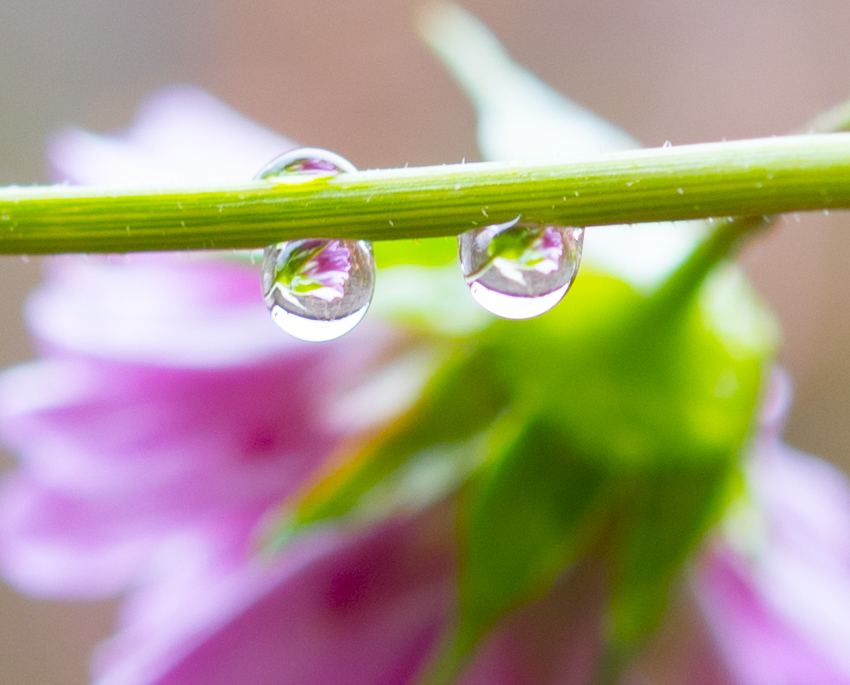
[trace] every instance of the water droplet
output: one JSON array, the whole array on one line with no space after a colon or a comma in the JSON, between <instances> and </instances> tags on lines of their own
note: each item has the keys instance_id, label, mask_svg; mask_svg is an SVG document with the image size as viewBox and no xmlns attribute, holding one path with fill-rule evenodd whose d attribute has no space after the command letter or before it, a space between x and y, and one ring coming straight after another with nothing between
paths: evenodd
<instances>
[{"instance_id":1,"label":"water droplet","mask_svg":"<svg viewBox=\"0 0 850 685\"><path fill-rule=\"evenodd\" d=\"M344 335L360 322L368 309L374 289L376 267L371 242L358 240L312 238L287 241L264 248L262 275L263 294L274 321L285 331L297 338L308 341L328 341ZM317 148L299 148L272 160L256 177L281 183L304 183L356 170L352 164L335 153Z\"/></svg>"},{"instance_id":2,"label":"water droplet","mask_svg":"<svg viewBox=\"0 0 850 685\"><path fill-rule=\"evenodd\" d=\"M375 278L375 264L371 244L365 241L305 239L284 242L265 248L263 260L263 293L273 319L283 330L300 339L310 341L325 341L337 338L351 330L364 316L372 298Z\"/></svg>"},{"instance_id":3,"label":"water droplet","mask_svg":"<svg viewBox=\"0 0 850 685\"><path fill-rule=\"evenodd\" d=\"M682 187L678 187L677 190L678 194L683 195L685 191L684 190Z\"/></svg>"},{"instance_id":4,"label":"water droplet","mask_svg":"<svg viewBox=\"0 0 850 685\"><path fill-rule=\"evenodd\" d=\"M275 158L264 167L254 178L260 180L271 180L281 183L304 183L323 178L333 177L340 173L356 171L356 167L343 157L330 151L319 148L297 148Z\"/></svg>"},{"instance_id":5,"label":"water droplet","mask_svg":"<svg viewBox=\"0 0 850 685\"><path fill-rule=\"evenodd\" d=\"M492 313L508 319L526 319L545 313L561 300L571 285L578 271L581 257L584 230L580 228L520 222L521 216L505 223L491 225L465 232L458 237L461 269L473 297L479 304Z\"/></svg>"}]
</instances>

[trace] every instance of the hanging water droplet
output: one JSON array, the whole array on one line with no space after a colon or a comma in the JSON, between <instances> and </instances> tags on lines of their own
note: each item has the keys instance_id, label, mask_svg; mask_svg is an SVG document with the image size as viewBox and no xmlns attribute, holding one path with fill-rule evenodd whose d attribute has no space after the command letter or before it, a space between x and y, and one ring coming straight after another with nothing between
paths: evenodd
<instances>
[{"instance_id":1,"label":"hanging water droplet","mask_svg":"<svg viewBox=\"0 0 850 685\"><path fill-rule=\"evenodd\" d=\"M479 304L492 313L507 319L526 319L545 313L561 300L574 280L580 264L584 232L582 228L524 223L518 217L510 221L465 232L458 237L461 269L472 295Z\"/></svg>"},{"instance_id":2,"label":"hanging water droplet","mask_svg":"<svg viewBox=\"0 0 850 685\"><path fill-rule=\"evenodd\" d=\"M365 241L305 239L285 242L265 248L263 262L263 293L273 319L283 330L300 339L310 341L325 341L334 339L348 332L363 318L370 303L374 287L375 267L371 244Z\"/></svg>"},{"instance_id":3,"label":"hanging water droplet","mask_svg":"<svg viewBox=\"0 0 850 685\"><path fill-rule=\"evenodd\" d=\"M262 279L264 297L273 319L282 329L297 338L308 341L327 341L337 338L351 330L365 315L373 294L376 269L371 242L358 240L312 238L287 241L264 248ZM350 162L335 153L317 148L301 148L281 155L261 170L255 178L284 183L304 183L356 170Z\"/></svg>"}]
</instances>

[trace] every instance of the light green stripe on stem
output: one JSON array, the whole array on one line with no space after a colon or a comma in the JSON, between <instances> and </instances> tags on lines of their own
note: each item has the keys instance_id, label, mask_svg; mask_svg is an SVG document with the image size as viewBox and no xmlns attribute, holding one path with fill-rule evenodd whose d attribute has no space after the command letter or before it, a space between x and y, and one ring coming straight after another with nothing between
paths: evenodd
<instances>
[{"instance_id":1,"label":"light green stripe on stem","mask_svg":"<svg viewBox=\"0 0 850 685\"><path fill-rule=\"evenodd\" d=\"M578 226L687 219L714 216L777 214L781 212L850 207L850 132L762 139L629 151L566 164L533 162L489 163L351 172L328 180L295 185L253 181L225 188L149 190L62 186L0 188L0 253L113 252L215 248L252 248L288 239L311 237L339 237L378 240L454 235L468 229L522 215L524 220Z\"/></svg>"}]
</instances>

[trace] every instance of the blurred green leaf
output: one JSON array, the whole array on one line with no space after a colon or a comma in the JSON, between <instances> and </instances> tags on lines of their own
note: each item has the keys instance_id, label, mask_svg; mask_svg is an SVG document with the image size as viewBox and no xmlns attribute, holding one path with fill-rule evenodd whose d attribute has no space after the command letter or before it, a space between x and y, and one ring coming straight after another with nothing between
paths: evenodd
<instances>
[{"instance_id":1,"label":"blurred green leaf","mask_svg":"<svg viewBox=\"0 0 850 685\"><path fill-rule=\"evenodd\" d=\"M719 515L730 485L734 466L729 460L718 460L715 464L663 466L629 475L626 513L619 520L619 529L615 535L611 596L612 637L615 644L622 645L636 642L654 630L667 604L669 589L678 576L684 562Z\"/></svg>"},{"instance_id":2,"label":"blurred green leaf","mask_svg":"<svg viewBox=\"0 0 850 685\"><path fill-rule=\"evenodd\" d=\"M294 513L286 525L302 526L346 514L357 508L376 508L369 500L376 494L374 489L386 479L401 471L403 476L414 472L418 461L432 467L439 461L449 462L445 468L454 468L458 479L450 481L456 486L476 464L476 458L482 448L479 444L483 435L508 403L509 397L492 372L493 365L489 353L478 351L473 343L455 344L453 355L436 372L416 405L392 425L346 456L345 462L322 475L308 486L296 502ZM385 491L377 493L382 504L388 499ZM404 489L397 482L390 484L398 489Z\"/></svg>"},{"instance_id":3,"label":"blurred green leaf","mask_svg":"<svg viewBox=\"0 0 850 685\"><path fill-rule=\"evenodd\" d=\"M460 523L463 542L459 573L460 603L458 637L460 652L468 650L499 617L522 601L544 593L566 565L575 560L606 513L606 505L610 498L608 469L604 463L573 457L559 430L544 420L536 419L526 423L513 421L514 428L487 469L464 490L460 508Z\"/></svg>"},{"instance_id":4,"label":"blurred green leaf","mask_svg":"<svg viewBox=\"0 0 850 685\"><path fill-rule=\"evenodd\" d=\"M710 280L703 293L682 296L678 301L641 296L619 280L586 274L577 282L567 304L531 322L498 322L481 335L481 350L494 360L493 372L509 390L515 431L465 492L461 517L460 648L462 652L504 613L542 593L588 547L606 551L612 564L612 638L620 642L634 641L653 628L666 605L667 591L686 557L713 522L749 436L763 368L774 348L774 326L752 326L765 313L735 278L724 272ZM751 325L743 328L716 318L717 297L734 294L739 310L748 312Z\"/></svg>"},{"instance_id":5,"label":"blurred green leaf","mask_svg":"<svg viewBox=\"0 0 850 685\"><path fill-rule=\"evenodd\" d=\"M377 245L376 257L386 276L398 272L406 281L426 270L431 276L417 280L415 296L438 303L404 318L414 291L406 291L378 307L444 336L451 353L414 410L356 452L356 458L320 482L301 500L295 516L300 525L357 511L367 504L384 512L405 495L405 475L435 460L460 464L448 482L459 489L459 604L453 630L424 676L427 683L448 683L479 640L509 611L545 593L584 554L604 556L610 566L609 649L626 653L657 625L671 588L687 558L719 515L750 437L763 376L775 350L777 326L735 269L717 266L732 244L717 232L698 248L696 231L661 260L656 255L669 247L671 232L624 228L615 234L616 260L596 259L599 264L633 261L614 273L645 275L633 284L584 269L564 303L537 319L526 321L482 320L474 343L453 332L433 311L453 311L442 286L455 255L454 241L395 242ZM480 115L483 147L489 156L534 157L550 150L568 159L575 139L604 150L635 145L628 136L545 87L513 63L486 29L461 10L441 5L423 23L430 42L472 94ZM402 264L440 266L429 270ZM635 250L622 252L623 239ZM607 248L600 240L597 257Z\"/></svg>"},{"instance_id":6,"label":"blurred green leaf","mask_svg":"<svg viewBox=\"0 0 850 685\"><path fill-rule=\"evenodd\" d=\"M404 240L382 241L373 244L377 267L382 268L398 265L442 266L455 263L458 255L457 239L453 236L449 237L428 238L415 240Z\"/></svg>"}]
</instances>

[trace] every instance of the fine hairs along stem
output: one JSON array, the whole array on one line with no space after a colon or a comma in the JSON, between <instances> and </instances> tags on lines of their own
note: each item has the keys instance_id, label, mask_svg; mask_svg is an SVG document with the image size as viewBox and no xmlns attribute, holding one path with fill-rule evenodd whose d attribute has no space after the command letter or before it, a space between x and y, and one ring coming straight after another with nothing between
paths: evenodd
<instances>
[{"instance_id":1,"label":"fine hairs along stem","mask_svg":"<svg viewBox=\"0 0 850 685\"><path fill-rule=\"evenodd\" d=\"M759 216L788 212L850 208L850 133L824 133L627 151L568 163L548 162L481 163L347 172L320 182L293 185L258 179L230 187L173 189L163 191L67 186L0 187L0 254L45 254L67 252L107 253L164 250L256 248L286 240L315 237L385 240L450 236L522 215L524 221L574 226L683 220L708 217Z\"/></svg>"}]
</instances>

